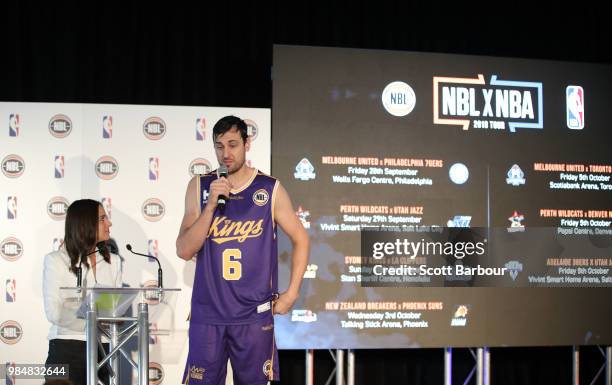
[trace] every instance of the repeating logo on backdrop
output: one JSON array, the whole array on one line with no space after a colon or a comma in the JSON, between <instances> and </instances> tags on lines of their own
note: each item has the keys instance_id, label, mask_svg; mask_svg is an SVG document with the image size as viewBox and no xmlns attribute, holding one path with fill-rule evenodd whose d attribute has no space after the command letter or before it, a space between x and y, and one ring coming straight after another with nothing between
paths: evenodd
<instances>
[{"instance_id":1,"label":"repeating logo on backdrop","mask_svg":"<svg viewBox=\"0 0 612 385\"><path fill-rule=\"evenodd\" d=\"M165 134L167 129L165 122L161 118L157 117L151 117L146 119L143 125L143 132L146 137L151 140L158 140L162 138Z\"/></svg>"},{"instance_id":2,"label":"repeating logo on backdrop","mask_svg":"<svg viewBox=\"0 0 612 385\"><path fill-rule=\"evenodd\" d=\"M567 128L579 130L584 128L585 119L584 92L581 86L573 86L571 85L566 88L566 110Z\"/></svg>"},{"instance_id":3,"label":"repeating logo on backdrop","mask_svg":"<svg viewBox=\"0 0 612 385\"><path fill-rule=\"evenodd\" d=\"M54 159L54 178L58 179L59 178L64 178L65 174L65 160L63 155L56 155Z\"/></svg>"},{"instance_id":4,"label":"repeating logo on backdrop","mask_svg":"<svg viewBox=\"0 0 612 385\"><path fill-rule=\"evenodd\" d=\"M154 362L150 362L149 365L149 385L158 385L163 382L164 376L164 372L162 366L158 363Z\"/></svg>"},{"instance_id":5,"label":"repeating logo on backdrop","mask_svg":"<svg viewBox=\"0 0 612 385\"><path fill-rule=\"evenodd\" d=\"M314 172L314 167L307 158L303 158L296 166L294 175L295 179L301 180L303 181L307 181L311 179L315 179L316 175Z\"/></svg>"},{"instance_id":6,"label":"repeating logo on backdrop","mask_svg":"<svg viewBox=\"0 0 612 385\"><path fill-rule=\"evenodd\" d=\"M158 240L156 239L149 239L148 242L148 254L153 256L157 258L159 257L159 253ZM148 258L149 262L155 262L155 260L151 258Z\"/></svg>"},{"instance_id":7,"label":"repeating logo on backdrop","mask_svg":"<svg viewBox=\"0 0 612 385\"><path fill-rule=\"evenodd\" d=\"M517 186L525 184L525 177L524 173L520 167L516 164L514 164L509 170L507 173L506 183L513 186Z\"/></svg>"},{"instance_id":8,"label":"repeating logo on backdrop","mask_svg":"<svg viewBox=\"0 0 612 385\"><path fill-rule=\"evenodd\" d=\"M17 218L18 209L17 211L17 205L18 199L17 201L17 196L8 196L7 199L7 219L12 220L18 219Z\"/></svg>"},{"instance_id":9,"label":"repeating logo on backdrop","mask_svg":"<svg viewBox=\"0 0 612 385\"><path fill-rule=\"evenodd\" d=\"M67 199L63 197L59 196L55 196L50 199L47 203L47 213L52 219L60 221L65 219L66 214L69 203Z\"/></svg>"},{"instance_id":10,"label":"repeating logo on backdrop","mask_svg":"<svg viewBox=\"0 0 612 385\"><path fill-rule=\"evenodd\" d=\"M159 290L146 290L144 294L145 302L150 305L159 305L161 298L161 294ZM142 285L142 287L147 288L158 288L158 280L146 280Z\"/></svg>"},{"instance_id":11,"label":"repeating logo on backdrop","mask_svg":"<svg viewBox=\"0 0 612 385\"><path fill-rule=\"evenodd\" d=\"M310 212L307 210L303 210L302 206L298 206L298 208L296 212L295 213L305 229L309 229L310 227L310 220L309 222Z\"/></svg>"},{"instance_id":12,"label":"repeating logo on backdrop","mask_svg":"<svg viewBox=\"0 0 612 385\"><path fill-rule=\"evenodd\" d=\"M143 203L142 208L142 214L146 220L152 222L156 222L162 219L165 213L165 206L162 201L156 198L149 198Z\"/></svg>"},{"instance_id":13,"label":"repeating logo on backdrop","mask_svg":"<svg viewBox=\"0 0 612 385\"><path fill-rule=\"evenodd\" d=\"M25 161L18 155L14 154L10 154L5 157L2 161L1 167L4 175L9 178L18 178L24 173L25 169Z\"/></svg>"},{"instance_id":14,"label":"repeating logo on backdrop","mask_svg":"<svg viewBox=\"0 0 612 385\"><path fill-rule=\"evenodd\" d=\"M504 266L509 272L509 274L513 281L515 281L518 275L518 273L523 271L523 264L515 260L512 260L507 262Z\"/></svg>"},{"instance_id":15,"label":"repeating logo on backdrop","mask_svg":"<svg viewBox=\"0 0 612 385\"><path fill-rule=\"evenodd\" d=\"M456 327L462 327L466 326L467 322L467 318L469 311L469 305L456 305L454 310L452 319L451 320L451 326Z\"/></svg>"},{"instance_id":16,"label":"repeating logo on backdrop","mask_svg":"<svg viewBox=\"0 0 612 385\"><path fill-rule=\"evenodd\" d=\"M48 127L49 131L51 135L57 138L64 138L68 136L71 132L73 127L71 119L67 116L63 114L57 114L52 117L49 122Z\"/></svg>"},{"instance_id":17,"label":"repeating logo on backdrop","mask_svg":"<svg viewBox=\"0 0 612 385\"><path fill-rule=\"evenodd\" d=\"M159 158L155 157L150 157L149 160L148 175L148 179L151 181L157 181L159 178Z\"/></svg>"},{"instance_id":18,"label":"repeating logo on backdrop","mask_svg":"<svg viewBox=\"0 0 612 385\"><path fill-rule=\"evenodd\" d=\"M191 177L193 177L196 175L204 175L209 173L212 169L211 163L207 160L203 158L197 158L190 162L189 166L188 171Z\"/></svg>"},{"instance_id":19,"label":"repeating logo on backdrop","mask_svg":"<svg viewBox=\"0 0 612 385\"><path fill-rule=\"evenodd\" d=\"M52 250L57 251L59 250L63 243L63 238L57 237L58 238L54 238L52 244Z\"/></svg>"},{"instance_id":20,"label":"repeating logo on backdrop","mask_svg":"<svg viewBox=\"0 0 612 385\"><path fill-rule=\"evenodd\" d=\"M206 127L206 121L204 117L200 117L202 118L197 118L195 122L195 128L196 140L199 141L205 141Z\"/></svg>"},{"instance_id":21,"label":"repeating logo on backdrop","mask_svg":"<svg viewBox=\"0 0 612 385\"><path fill-rule=\"evenodd\" d=\"M119 170L119 165L116 159L110 156L102 156L96 161L95 166L95 172L97 176L101 179L106 180L114 179L117 175Z\"/></svg>"},{"instance_id":22,"label":"repeating logo on backdrop","mask_svg":"<svg viewBox=\"0 0 612 385\"><path fill-rule=\"evenodd\" d=\"M295 309L297 310L292 310L292 314L291 319L292 322L303 322L308 323L317 321L317 314L309 310Z\"/></svg>"},{"instance_id":23,"label":"repeating logo on backdrop","mask_svg":"<svg viewBox=\"0 0 612 385\"><path fill-rule=\"evenodd\" d=\"M257 124L252 120L248 119L244 119L244 121L247 126L247 134L248 136L251 140L251 142L254 142L258 135L258 131L259 131Z\"/></svg>"},{"instance_id":24,"label":"repeating logo on backdrop","mask_svg":"<svg viewBox=\"0 0 612 385\"><path fill-rule=\"evenodd\" d=\"M112 218L112 198L110 197L104 197L101 199L101 203L104 209L109 220Z\"/></svg>"},{"instance_id":25,"label":"repeating logo on backdrop","mask_svg":"<svg viewBox=\"0 0 612 385\"><path fill-rule=\"evenodd\" d=\"M19 136L20 132L20 118L19 114L14 114L14 113L9 115L9 137L15 137Z\"/></svg>"},{"instance_id":26,"label":"repeating logo on backdrop","mask_svg":"<svg viewBox=\"0 0 612 385\"><path fill-rule=\"evenodd\" d=\"M5 301L8 303L12 303L16 302L16 293L17 289L16 288L17 284L16 283L16 279L12 278L8 279L6 279L5 286Z\"/></svg>"},{"instance_id":27,"label":"repeating logo on backdrop","mask_svg":"<svg viewBox=\"0 0 612 385\"><path fill-rule=\"evenodd\" d=\"M102 137L105 139L111 139L113 134L113 117L109 115L105 115L102 119Z\"/></svg>"},{"instance_id":28,"label":"repeating logo on backdrop","mask_svg":"<svg viewBox=\"0 0 612 385\"><path fill-rule=\"evenodd\" d=\"M492 75L488 85L483 74L479 74L474 78L466 78L433 76L433 122L437 125L448 125L461 126L464 131L470 128L493 130L508 130L515 133L518 128L533 129L543 129L543 87L541 82L505 80L498 79L497 75Z\"/></svg>"},{"instance_id":29,"label":"repeating logo on backdrop","mask_svg":"<svg viewBox=\"0 0 612 385\"><path fill-rule=\"evenodd\" d=\"M18 239L14 237L6 237L0 244L0 254L6 261L13 262L19 259L23 254L23 246L22 242Z\"/></svg>"},{"instance_id":30,"label":"repeating logo on backdrop","mask_svg":"<svg viewBox=\"0 0 612 385\"><path fill-rule=\"evenodd\" d=\"M525 226L521 222L525 219L524 216L516 211L514 211L511 217L507 218L510 222L511 223L509 228L507 228L507 231L511 233L512 232L524 232L525 230Z\"/></svg>"},{"instance_id":31,"label":"repeating logo on backdrop","mask_svg":"<svg viewBox=\"0 0 612 385\"><path fill-rule=\"evenodd\" d=\"M23 331L21 325L17 322L13 320L8 320L0 324L0 340L6 344L13 345L19 342L22 337Z\"/></svg>"},{"instance_id":32,"label":"repeating logo on backdrop","mask_svg":"<svg viewBox=\"0 0 612 385\"><path fill-rule=\"evenodd\" d=\"M381 95L383 106L388 113L394 116L400 117L405 116L412 112L416 103L416 96L414 91L407 83L400 81L395 81L388 84L384 89Z\"/></svg>"}]
</instances>

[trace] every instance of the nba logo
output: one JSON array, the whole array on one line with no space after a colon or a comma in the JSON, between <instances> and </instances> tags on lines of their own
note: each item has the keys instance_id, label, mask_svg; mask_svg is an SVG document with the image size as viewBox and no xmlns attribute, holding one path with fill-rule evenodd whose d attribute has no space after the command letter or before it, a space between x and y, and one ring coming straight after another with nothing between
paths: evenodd
<instances>
[{"instance_id":1,"label":"nba logo","mask_svg":"<svg viewBox=\"0 0 612 385\"><path fill-rule=\"evenodd\" d=\"M20 121L19 114L10 114L9 117L9 136L11 137L15 137L19 136L20 125Z\"/></svg>"},{"instance_id":2,"label":"nba logo","mask_svg":"<svg viewBox=\"0 0 612 385\"><path fill-rule=\"evenodd\" d=\"M53 241L52 249L55 251L58 251L63 243L63 239L61 238L54 238Z\"/></svg>"},{"instance_id":3,"label":"nba logo","mask_svg":"<svg viewBox=\"0 0 612 385\"><path fill-rule=\"evenodd\" d=\"M149 180L154 181L158 180L159 176L159 158L150 158L149 161Z\"/></svg>"},{"instance_id":4,"label":"nba logo","mask_svg":"<svg viewBox=\"0 0 612 385\"><path fill-rule=\"evenodd\" d=\"M112 138L113 123L113 119L112 116L103 116L103 123L102 121L103 126L103 130L102 134L104 139L108 139Z\"/></svg>"},{"instance_id":5,"label":"nba logo","mask_svg":"<svg viewBox=\"0 0 612 385\"><path fill-rule=\"evenodd\" d=\"M158 240L154 239L150 239L149 241L148 239L148 255L154 256L154 257L158 258ZM151 258L148 260L152 262L153 261Z\"/></svg>"},{"instance_id":6,"label":"nba logo","mask_svg":"<svg viewBox=\"0 0 612 385\"><path fill-rule=\"evenodd\" d=\"M55 155L54 168L54 174L55 178L64 178L64 156L62 155L57 155L56 157Z\"/></svg>"},{"instance_id":7,"label":"nba logo","mask_svg":"<svg viewBox=\"0 0 612 385\"><path fill-rule=\"evenodd\" d=\"M581 86L568 86L566 89L566 106L567 124L568 128L573 129L579 130L584 128L584 92Z\"/></svg>"},{"instance_id":8,"label":"nba logo","mask_svg":"<svg viewBox=\"0 0 612 385\"><path fill-rule=\"evenodd\" d=\"M17 218L17 197L15 196L9 196L7 200L7 219L9 219L13 220Z\"/></svg>"},{"instance_id":9,"label":"nba logo","mask_svg":"<svg viewBox=\"0 0 612 385\"><path fill-rule=\"evenodd\" d=\"M101 199L101 202L104 209L108 218L110 219L112 215L112 202L110 197L106 197Z\"/></svg>"},{"instance_id":10,"label":"nba logo","mask_svg":"<svg viewBox=\"0 0 612 385\"><path fill-rule=\"evenodd\" d=\"M11 303L16 302L16 280L14 279L8 279L7 278L5 288L6 286L6 301L7 303Z\"/></svg>"},{"instance_id":11,"label":"nba logo","mask_svg":"<svg viewBox=\"0 0 612 385\"><path fill-rule=\"evenodd\" d=\"M196 136L196 140L199 141L204 141L205 139L205 119L203 118L198 118L197 117L195 126Z\"/></svg>"}]
</instances>

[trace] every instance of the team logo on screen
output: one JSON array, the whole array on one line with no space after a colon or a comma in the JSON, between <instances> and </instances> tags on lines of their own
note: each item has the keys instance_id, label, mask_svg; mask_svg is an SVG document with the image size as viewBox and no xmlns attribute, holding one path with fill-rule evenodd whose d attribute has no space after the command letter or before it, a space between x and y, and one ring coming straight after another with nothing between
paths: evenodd
<instances>
[{"instance_id":1,"label":"team logo on screen","mask_svg":"<svg viewBox=\"0 0 612 385\"><path fill-rule=\"evenodd\" d=\"M102 156L96 161L95 166L95 172L97 176L101 179L105 180L109 180L114 178L117 176L119 168L118 161L117 163L116 159L110 156Z\"/></svg>"},{"instance_id":2,"label":"team logo on screen","mask_svg":"<svg viewBox=\"0 0 612 385\"><path fill-rule=\"evenodd\" d=\"M65 219L66 214L69 204L68 200L65 197L57 196L50 199L47 204L47 213L52 219L60 221Z\"/></svg>"},{"instance_id":3,"label":"team logo on screen","mask_svg":"<svg viewBox=\"0 0 612 385\"><path fill-rule=\"evenodd\" d=\"M456 305L455 308L451 322L451 326L459 327L463 327L466 326L467 322L467 318L469 310L469 306L467 305Z\"/></svg>"},{"instance_id":4,"label":"team logo on screen","mask_svg":"<svg viewBox=\"0 0 612 385\"><path fill-rule=\"evenodd\" d=\"M310 218L310 213L308 210L304 210L301 206L298 206L298 210L295 213L305 229L309 229L310 227L309 216Z\"/></svg>"},{"instance_id":5,"label":"team logo on screen","mask_svg":"<svg viewBox=\"0 0 612 385\"><path fill-rule=\"evenodd\" d=\"M259 206L263 206L267 204L269 200L269 196L268 192L264 189L259 189L254 193L252 198L254 203Z\"/></svg>"},{"instance_id":6,"label":"team logo on screen","mask_svg":"<svg viewBox=\"0 0 612 385\"><path fill-rule=\"evenodd\" d=\"M58 251L63 243L63 238L54 238L52 244L52 250L57 251Z\"/></svg>"},{"instance_id":7,"label":"team logo on screen","mask_svg":"<svg viewBox=\"0 0 612 385\"><path fill-rule=\"evenodd\" d=\"M16 302L16 279L12 278L14 279L6 279L5 286L5 299L7 303L12 303Z\"/></svg>"},{"instance_id":8,"label":"team logo on screen","mask_svg":"<svg viewBox=\"0 0 612 385\"><path fill-rule=\"evenodd\" d=\"M310 310L299 310L295 309L297 310L292 310L292 314L291 319L292 322L303 322L308 323L317 321L317 314L315 313Z\"/></svg>"},{"instance_id":9,"label":"team logo on screen","mask_svg":"<svg viewBox=\"0 0 612 385\"><path fill-rule=\"evenodd\" d=\"M523 264L517 261L513 260L512 261L508 261L504 266L509 272L509 274L513 281L515 281L517 277L519 272L522 272L523 268Z\"/></svg>"},{"instance_id":10,"label":"team logo on screen","mask_svg":"<svg viewBox=\"0 0 612 385\"><path fill-rule=\"evenodd\" d=\"M110 197L104 197L101 199L101 203L105 211L108 218L109 219L113 218L112 217L112 198Z\"/></svg>"},{"instance_id":11,"label":"team logo on screen","mask_svg":"<svg viewBox=\"0 0 612 385\"><path fill-rule=\"evenodd\" d=\"M148 254L157 258L159 257L158 239L149 239L148 242ZM155 260L151 258L149 258L149 262L155 262Z\"/></svg>"},{"instance_id":12,"label":"team logo on screen","mask_svg":"<svg viewBox=\"0 0 612 385\"><path fill-rule=\"evenodd\" d=\"M498 79L497 75L492 75L488 85L483 74L478 74L476 78L433 77L433 124L461 126L464 131L470 128L490 130L508 130L514 133L518 128L533 129L543 129L543 94L541 82L505 80Z\"/></svg>"},{"instance_id":13,"label":"team logo on screen","mask_svg":"<svg viewBox=\"0 0 612 385\"><path fill-rule=\"evenodd\" d=\"M15 178L19 177L24 173L25 169L25 163L23 159L18 155L14 154L10 154L5 157L2 161L1 168L2 166L2 171L5 176L9 178Z\"/></svg>"},{"instance_id":14,"label":"team logo on screen","mask_svg":"<svg viewBox=\"0 0 612 385\"><path fill-rule=\"evenodd\" d=\"M109 115L107 115L102 117L102 137L105 139L110 139L112 138L113 130L113 117Z\"/></svg>"},{"instance_id":15,"label":"team logo on screen","mask_svg":"<svg viewBox=\"0 0 612 385\"><path fill-rule=\"evenodd\" d=\"M469 172L468 167L461 163L454 163L449 169L449 177L453 183L458 184L464 184L469 178Z\"/></svg>"},{"instance_id":16,"label":"team logo on screen","mask_svg":"<svg viewBox=\"0 0 612 385\"><path fill-rule=\"evenodd\" d=\"M142 212L144 217L147 221L154 222L161 220L165 213L165 207L162 201L156 198L150 198L145 201L142 206Z\"/></svg>"},{"instance_id":17,"label":"team logo on screen","mask_svg":"<svg viewBox=\"0 0 612 385\"><path fill-rule=\"evenodd\" d=\"M13 262L19 259L23 254L23 245L19 239L12 237L8 237L3 240L0 244L0 254L6 261Z\"/></svg>"},{"instance_id":18,"label":"team logo on screen","mask_svg":"<svg viewBox=\"0 0 612 385\"><path fill-rule=\"evenodd\" d=\"M196 158L189 164L189 168L188 171L191 176L192 177L196 175L203 175L207 174L211 171L212 167L209 161L203 158Z\"/></svg>"},{"instance_id":19,"label":"team logo on screen","mask_svg":"<svg viewBox=\"0 0 612 385\"><path fill-rule=\"evenodd\" d=\"M525 177L524 173L521 169L517 164L514 164L509 170L507 173L506 183L513 186L517 186L525 184Z\"/></svg>"},{"instance_id":20,"label":"team logo on screen","mask_svg":"<svg viewBox=\"0 0 612 385\"><path fill-rule=\"evenodd\" d=\"M57 138L64 138L68 136L71 132L72 128L72 122L68 116L61 114L57 114L50 119L48 127L51 135Z\"/></svg>"},{"instance_id":21,"label":"team logo on screen","mask_svg":"<svg viewBox=\"0 0 612 385\"><path fill-rule=\"evenodd\" d=\"M473 217L469 216L456 215L451 219L447 221L447 227L458 228L469 228L470 226L471 218Z\"/></svg>"},{"instance_id":22,"label":"team logo on screen","mask_svg":"<svg viewBox=\"0 0 612 385\"><path fill-rule=\"evenodd\" d=\"M13 345L19 342L21 338L23 333L21 325L17 322L12 320L8 320L0 324L0 340L6 344Z\"/></svg>"},{"instance_id":23,"label":"team logo on screen","mask_svg":"<svg viewBox=\"0 0 612 385\"><path fill-rule=\"evenodd\" d=\"M9 196L7 199L7 219L12 220L17 219L17 197L15 196Z\"/></svg>"},{"instance_id":24,"label":"team logo on screen","mask_svg":"<svg viewBox=\"0 0 612 385\"><path fill-rule=\"evenodd\" d=\"M157 117L151 117L146 119L143 125L143 132L146 137L151 140L159 140L165 135L166 131L166 124L161 118Z\"/></svg>"},{"instance_id":25,"label":"team logo on screen","mask_svg":"<svg viewBox=\"0 0 612 385\"><path fill-rule=\"evenodd\" d=\"M511 224L509 228L507 228L508 233L509 232L521 232L525 231L525 226L521 222L525 219L524 215L520 214L516 211L514 211L511 217L508 218Z\"/></svg>"},{"instance_id":26,"label":"team logo on screen","mask_svg":"<svg viewBox=\"0 0 612 385\"><path fill-rule=\"evenodd\" d=\"M311 179L315 179L316 175L314 172L314 167L307 158L303 158L297 165L295 168L294 178L299 180L306 181Z\"/></svg>"},{"instance_id":27,"label":"team logo on screen","mask_svg":"<svg viewBox=\"0 0 612 385\"><path fill-rule=\"evenodd\" d=\"M158 363L154 362L150 362L149 365L149 385L158 385L163 381L164 377L164 372L162 366Z\"/></svg>"},{"instance_id":28,"label":"team logo on screen","mask_svg":"<svg viewBox=\"0 0 612 385\"><path fill-rule=\"evenodd\" d=\"M248 136L251 140L251 142L255 141L258 135L258 130L259 130L257 125L253 120L245 119L244 121L247 126L247 134Z\"/></svg>"},{"instance_id":29,"label":"team logo on screen","mask_svg":"<svg viewBox=\"0 0 612 385\"><path fill-rule=\"evenodd\" d=\"M204 117L202 117L196 119L195 126L196 140L199 141L204 141L205 139L206 121Z\"/></svg>"},{"instance_id":30,"label":"team logo on screen","mask_svg":"<svg viewBox=\"0 0 612 385\"><path fill-rule=\"evenodd\" d=\"M304 279L315 279L317 274L318 266L319 265L313 264L308 264L303 276Z\"/></svg>"},{"instance_id":31,"label":"team logo on screen","mask_svg":"<svg viewBox=\"0 0 612 385\"><path fill-rule=\"evenodd\" d=\"M10 114L9 117L9 136L11 137L15 137L19 136L20 130L20 118L19 114Z\"/></svg>"},{"instance_id":32,"label":"team logo on screen","mask_svg":"<svg viewBox=\"0 0 612 385\"><path fill-rule=\"evenodd\" d=\"M571 85L566 88L566 107L567 127L571 129L575 129L580 130L584 128L584 92L582 86L571 86Z\"/></svg>"},{"instance_id":33,"label":"team logo on screen","mask_svg":"<svg viewBox=\"0 0 612 385\"><path fill-rule=\"evenodd\" d=\"M416 96L414 91L407 83L400 81L395 81L388 84L384 89L381 95L383 106L388 113L394 116L400 117L405 116L412 112L416 103Z\"/></svg>"},{"instance_id":34,"label":"team logo on screen","mask_svg":"<svg viewBox=\"0 0 612 385\"><path fill-rule=\"evenodd\" d=\"M56 179L60 178L64 178L65 172L65 160L63 155L56 155L54 159L54 176Z\"/></svg>"},{"instance_id":35,"label":"team logo on screen","mask_svg":"<svg viewBox=\"0 0 612 385\"><path fill-rule=\"evenodd\" d=\"M157 181L159 178L159 158L155 157L150 157L149 160L149 169L148 176L149 180L153 181Z\"/></svg>"}]
</instances>

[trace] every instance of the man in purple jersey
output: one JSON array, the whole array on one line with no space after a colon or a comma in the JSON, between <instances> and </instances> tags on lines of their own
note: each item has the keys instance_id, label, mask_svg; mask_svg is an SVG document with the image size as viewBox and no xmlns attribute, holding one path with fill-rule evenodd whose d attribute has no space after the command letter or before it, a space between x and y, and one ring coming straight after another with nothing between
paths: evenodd
<instances>
[{"instance_id":1,"label":"man in purple jersey","mask_svg":"<svg viewBox=\"0 0 612 385\"><path fill-rule=\"evenodd\" d=\"M176 244L178 257L189 260L196 256L196 268L192 298L189 334L189 351L183 380L184 384L225 384L227 359L232 363L235 385L264 384L271 380L278 380L278 363L274 337L273 314L286 314L299 296L299 290L308 259L309 243L307 234L295 213L287 192L276 179L245 165L246 153L250 147L246 123L241 119L231 115L218 120L213 129L213 139L218 163L227 167L228 177L220 177L214 172L193 178L188 184L185 201L185 212ZM293 245L291 274L289 286L285 292L277 294L277 247L276 224L288 235ZM226 205L219 205L220 196L225 199Z\"/></svg>"}]
</instances>

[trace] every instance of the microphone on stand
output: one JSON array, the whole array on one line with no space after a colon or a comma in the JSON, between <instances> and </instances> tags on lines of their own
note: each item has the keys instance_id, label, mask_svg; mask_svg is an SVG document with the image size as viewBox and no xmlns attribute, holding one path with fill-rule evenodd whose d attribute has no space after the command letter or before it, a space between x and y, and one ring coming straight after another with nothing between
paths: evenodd
<instances>
[{"instance_id":1,"label":"microphone on stand","mask_svg":"<svg viewBox=\"0 0 612 385\"><path fill-rule=\"evenodd\" d=\"M132 250L132 246L130 244L126 244L126 246L127 250L131 252L133 254L145 257L154 259L157 261L158 265L158 287L160 288L164 287L162 282L163 278L163 274L160 262L158 258L154 256L135 252Z\"/></svg>"},{"instance_id":2,"label":"microphone on stand","mask_svg":"<svg viewBox=\"0 0 612 385\"><path fill-rule=\"evenodd\" d=\"M77 282L77 287L80 288L82 287L82 264L83 260L87 258L90 255L95 253L99 251L102 253L107 250L108 250L105 241L101 241L96 244L96 249L93 251L83 256L81 256L78 267L76 268Z\"/></svg>"},{"instance_id":3,"label":"microphone on stand","mask_svg":"<svg viewBox=\"0 0 612 385\"><path fill-rule=\"evenodd\" d=\"M221 164L217 170L217 174L218 178L224 177L227 178L228 174L228 169L226 165L222 164ZM218 207L221 212L225 209L226 203L228 199L228 198L223 195L219 195L218 200Z\"/></svg>"}]
</instances>

